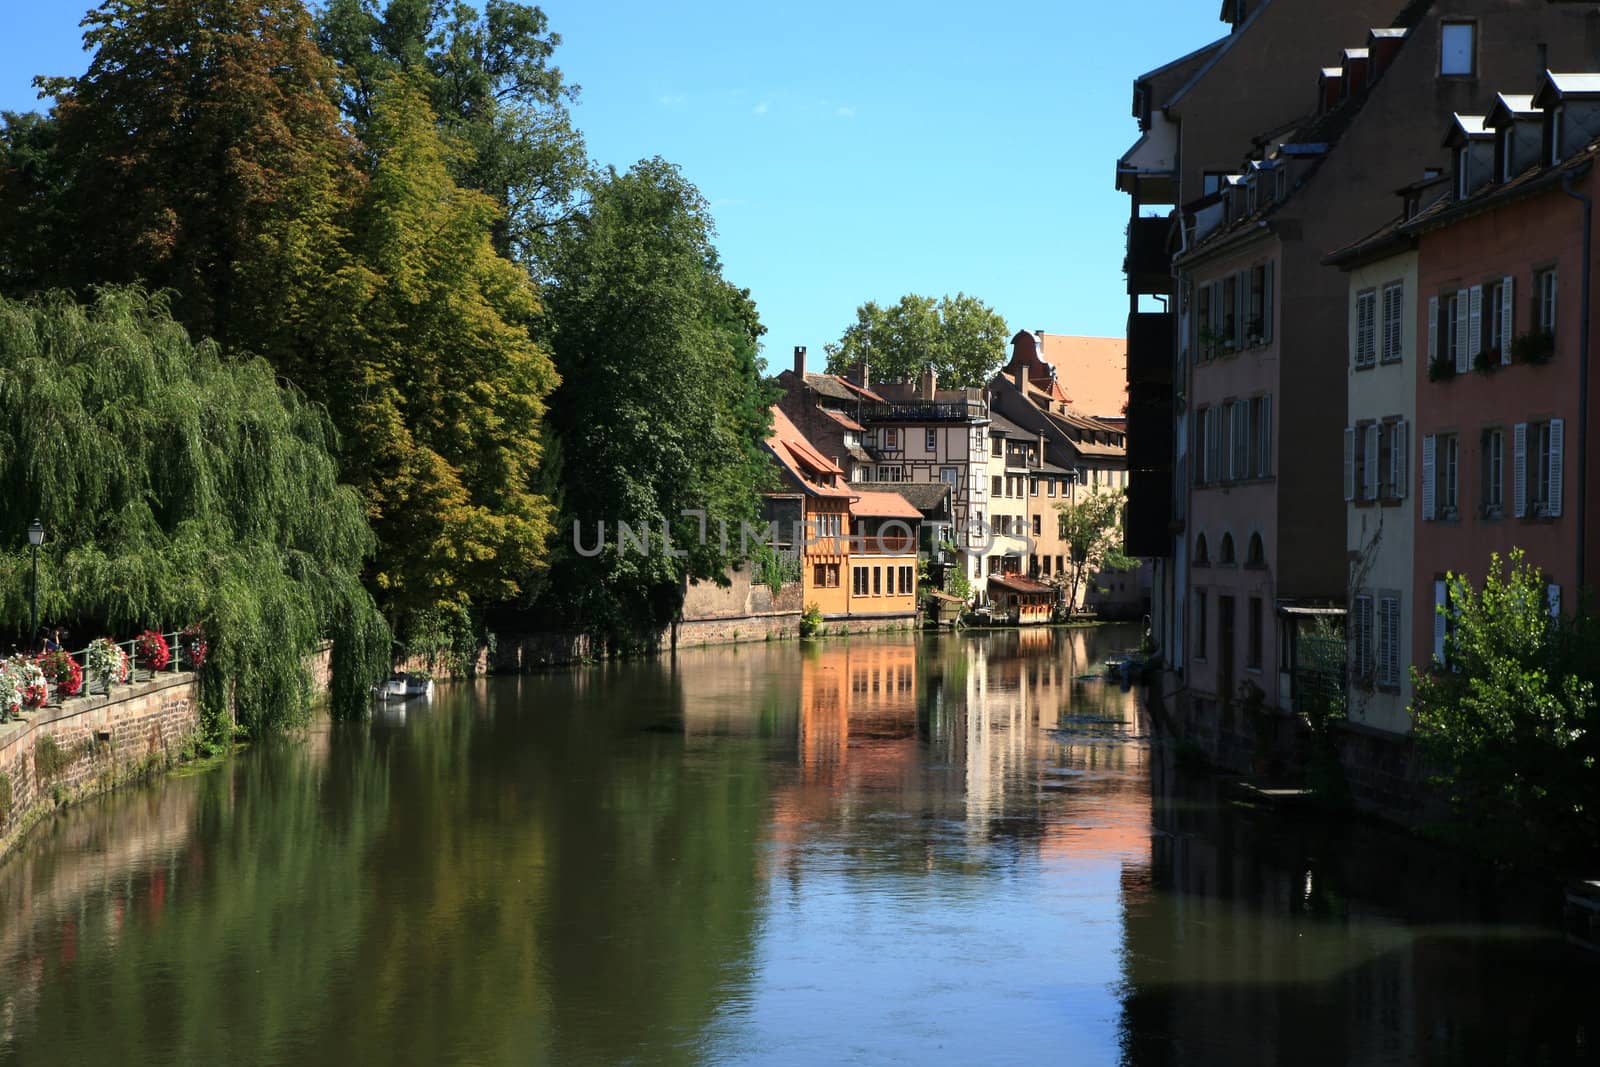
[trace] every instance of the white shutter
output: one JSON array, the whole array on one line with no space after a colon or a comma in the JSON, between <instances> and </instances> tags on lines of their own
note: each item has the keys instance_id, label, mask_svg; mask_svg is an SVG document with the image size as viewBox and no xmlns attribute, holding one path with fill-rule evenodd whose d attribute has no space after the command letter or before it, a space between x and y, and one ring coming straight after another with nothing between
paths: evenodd
<instances>
[{"instance_id":1,"label":"white shutter","mask_svg":"<svg viewBox=\"0 0 1600 1067\"><path fill-rule=\"evenodd\" d=\"M1470 317L1470 295L1468 289L1457 290L1453 353L1457 374L1464 374L1470 370L1472 354L1467 351L1467 341Z\"/></svg>"},{"instance_id":2,"label":"white shutter","mask_svg":"<svg viewBox=\"0 0 1600 1067\"><path fill-rule=\"evenodd\" d=\"M1558 517L1562 515L1563 495L1562 486L1563 474L1564 419L1553 419L1549 425L1549 445L1550 449L1549 464L1548 504L1547 513L1550 517Z\"/></svg>"},{"instance_id":3,"label":"white shutter","mask_svg":"<svg viewBox=\"0 0 1600 1067\"><path fill-rule=\"evenodd\" d=\"M1439 353L1439 301L1437 296L1429 298L1428 311L1428 347L1427 354L1430 364L1438 359Z\"/></svg>"},{"instance_id":4,"label":"white shutter","mask_svg":"<svg viewBox=\"0 0 1600 1067\"><path fill-rule=\"evenodd\" d=\"M1391 425L1392 435L1390 465L1391 491L1395 499L1405 499L1408 495L1408 459L1409 428L1407 420L1399 420Z\"/></svg>"},{"instance_id":5,"label":"white shutter","mask_svg":"<svg viewBox=\"0 0 1600 1067\"><path fill-rule=\"evenodd\" d=\"M1447 606L1447 583L1443 580L1435 580L1434 585L1434 659L1436 663L1443 664L1445 659L1447 624L1446 610Z\"/></svg>"},{"instance_id":6,"label":"white shutter","mask_svg":"<svg viewBox=\"0 0 1600 1067\"><path fill-rule=\"evenodd\" d=\"M1389 287L1388 294L1394 298L1386 310L1386 333L1384 358L1396 362L1403 358L1405 289L1402 284Z\"/></svg>"},{"instance_id":7,"label":"white shutter","mask_svg":"<svg viewBox=\"0 0 1600 1067\"><path fill-rule=\"evenodd\" d=\"M1261 422L1257 429L1260 437L1259 444L1259 463L1258 476L1268 477L1272 471L1272 398L1270 394L1262 397Z\"/></svg>"},{"instance_id":8,"label":"white shutter","mask_svg":"<svg viewBox=\"0 0 1600 1067\"><path fill-rule=\"evenodd\" d=\"M1552 619L1559 618L1561 613L1561 587L1553 583L1547 586L1547 600L1549 613Z\"/></svg>"},{"instance_id":9,"label":"white shutter","mask_svg":"<svg viewBox=\"0 0 1600 1067\"><path fill-rule=\"evenodd\" d=\"M1500 361L1504 366L1511 363L1512 342L1515 319L1514 277L1509 275L1502 279L1502 296L1500 333L1501 341Z\"/></svg>"},{"instance_id":10,"label":"white shutter","mask_svg":"<svg viewBox=\"0 0 1600 1067\"><path fill-rule=\"evenodd\" d=\"M1382 658L1381 669L1382 679L1385 684L1392 686L1399 686L1401 673L1400 654L1400 633L1399 600L1394 597L1384 597L1381 603L1381 638L1380 643Z\"/></svg>"},{"instance_id":11,"label":"white shutter","mask_svg":"<svg viewBox=\"0 0 1600 1067\"><path fill-rule=\"evenodd\" d=\"M1422 444L1422 516L1425 521L1433 521L1436 516L1436 471L1435 454L1436 440L1433 435L1424 435Z\"/></svg>"},{"instance_id":12,"label":"white shutter","mask_svg":"<svg viewBox=\"0 0 1600 1067\"><path fill-rule=\"evenodd\" d=\"M1365 431L1364 476L1364 499L1373 500L1378 499L1379 479L1379 462L1381 438L1380 439L1381 428L1376 422L1367 426Z\"/></svg>"},{"instance_id":13,"label":"white shutter","mask_svg":"<svg viewBox=\"0 0 1600 1067\"><path fill-rule=\"evenodd\" d=\"M1518 518L1526 517L1527 511L1527 451L1528 423L1519 423L1514 426L1513 449L1514 516Z\"/></svg>"},{"instance_id":14,"label":"white shutter","mask_svg":"<svg viewBox=\"0 0 1600 1067\"><path fill-rule=\"evenodd\" d=\"M1236 350L1242 350L1245 344L1246 330L1246 317L1248 313L1248 301L1249 271L1239 271L1235 277L1235 298L1234 321L1235 325L1233 337Z\"/></svg>"},{"instance_id":15,"label":"white shutter","mask_svg":"<svg viewBox=\"0 0 1600 1067\"><path fill-rule=\"evenodd\" d=\"M1356 488L1355 464L1356 448L1356 432L1354 428L1347 427L1344 432L1344 498L1347 502L1355 500Z\"/></svg>"},{"instance_id":16,"label":"white shutter","mask_svg":"<svg viewBox=\"0 0 1600 1067\"><path fill-rule=\"evenodd\" d=\"M1469 324L1467 336L1467 350L1465 354L1469 367L1482 347L1483 329L1483 287L1480 285L1470 288L1469 307Z\"/></svg>"}]
</instances>

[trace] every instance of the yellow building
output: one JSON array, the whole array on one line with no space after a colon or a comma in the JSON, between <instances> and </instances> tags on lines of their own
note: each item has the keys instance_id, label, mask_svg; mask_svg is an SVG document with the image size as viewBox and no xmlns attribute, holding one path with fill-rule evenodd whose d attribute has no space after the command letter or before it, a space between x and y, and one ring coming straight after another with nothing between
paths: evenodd
<instances>
[{"instance_id":1,"label":"yellow building","mask_svg":"<svg viewBox=\"0 0 1600 1067\"><path fill-rule=\"evenodd\" d=\"M808 606L816 604L825 618L845 619L850 610L849 566L850 562L850 503L855 495L848 487L842 468L815 450L781 409L773 408L774 430L765 444L777 462L788 487L802 494L804 530L798 541L801 554L803 602Z\"/></svg>"},{"instance_id":2,"label":"yellow building","mask_svg":"<svg viewBox=\"0 0 1600 1067\"><path fill-rule=\"evenodd\" d=\"M855 498L850 505L852 542L850 563L851 579L849 611L852 618L879 619L914 616L917 608L918 552L916 532L923 517L920 511L897 493L855 490Z\"/></svg>"}]
</instances>

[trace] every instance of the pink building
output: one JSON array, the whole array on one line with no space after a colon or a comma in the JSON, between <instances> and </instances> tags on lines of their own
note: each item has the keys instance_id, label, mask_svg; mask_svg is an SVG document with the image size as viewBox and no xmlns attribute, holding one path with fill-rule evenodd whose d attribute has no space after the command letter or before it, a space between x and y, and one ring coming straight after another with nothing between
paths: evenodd
<instances>
[{"instance_id":1,"label":"pink building","mask_svg":"<svg viewBox=\"0 0 1600 1067\"><path fill-rule=\"evenodd\" d=\"M1482 575L1491 555L1521 547L1548 578L1552 610L1575 607L1577 590L1592 587L1597 495L1588 463L1585 387L1593 410L1595 384L1585 373L1593 292L1584 293L1591 234L1588 204L1600 195L1594 164L1600 149L1600 75L1547 74L1531 95L1500 95L1486 115L1457 115L1446 142L1454 151L1453 193L1402 226L1419 241L1419 338L1426 338L1426 358L1418 361L1415 567L1413 583L1412 647L1419 667L1443 656L1447 623L1445 574Z\"/></svg>"}]
</instances>

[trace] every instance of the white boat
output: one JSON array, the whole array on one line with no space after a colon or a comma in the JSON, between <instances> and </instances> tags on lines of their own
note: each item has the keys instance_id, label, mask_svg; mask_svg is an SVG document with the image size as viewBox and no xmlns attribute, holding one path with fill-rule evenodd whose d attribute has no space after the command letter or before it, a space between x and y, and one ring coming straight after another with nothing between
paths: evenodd
<instances>
[{"instance_id":1,"label":"white boat","mask_svg":"<svg viewBox=\"0 0 1600 1067\"><path fill-rule=\"evenodd\" d=\"M374 687L375 696L384 701L400 701L418 697L431 698L435 685L431 678L414 678L403 675L397 675L384 680Z\"/></svg>"}]
</instances>

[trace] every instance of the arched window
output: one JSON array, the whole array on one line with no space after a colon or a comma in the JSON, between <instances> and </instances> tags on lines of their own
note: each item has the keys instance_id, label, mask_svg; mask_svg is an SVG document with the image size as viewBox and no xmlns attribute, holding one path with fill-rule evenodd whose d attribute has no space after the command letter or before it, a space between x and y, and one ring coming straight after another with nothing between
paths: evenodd
<instances>
[{"instance_id":1,"label":"arched window","mask_svg":"<svg viewBox=\"0 0 1600 1067\"><path fill-rule=\"evenodd\" d=\"M1261 568L1265 566L1263 541L1259 533L1252 533L1247 549L1246 567Z\"/></svg>"},{"instance_id":2,"label":"arched window","mask_svg":"<svg viewBox=\"0 0 1600 1067\"><path fill-rule=\"evenodd\" d=\"M1204 534L1200 533L1196 539L1192 561L1194 566L1209 566L1210 562L1209 558L1207 541Z\"/></svg>"},{"instance_id":3,"label":"arched window","mask_svg":"<svg viewBox=\"0 0 1600 1067\"><path fill-rule=\"evenodd\" d=\"M1236 563L1236 559L1234 543L1231 533L1225 533L1221 541L1219 557L1219 563L1223 565L1232 565Z\"/></svg>"}]
</instances>

